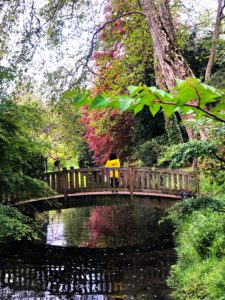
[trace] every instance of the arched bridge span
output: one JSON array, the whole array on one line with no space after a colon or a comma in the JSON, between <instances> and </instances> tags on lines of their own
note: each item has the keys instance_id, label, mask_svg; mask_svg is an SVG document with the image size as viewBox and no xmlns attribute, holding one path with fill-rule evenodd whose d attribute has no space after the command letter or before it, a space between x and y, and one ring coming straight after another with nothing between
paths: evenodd
<instances>
[{"instance_id":1,"label":"arched bridge span","mask_svg":"<svg viewBox=\"0 0 225 300\"><path fill-rule=\"evenodd\" d=\"M101 168L79 169L70 168L69 171L65 169L59 172L51 172L45 173L43 179L47 182L49 186L59 194L63 194L67 197L72 194L83 195L118 193L134 195L153 196L173 198L180 198L184 192L189 195L199 194L198 180L196 172L186 172L178 170L155 169L147 168L137 168L125 167L123 168L117 168L109 169Z\"/></svg>"},{"instance_id":2,"label":"arched bridge span","mask_svg":"<svg viewBox=\"0 0 225 300\"><path fill-rule=\"evenodd\" d=\"M194 195L199 194L199 186L198 177L196 172L186 172L179 170L155 169L144 167L128 167L108 169L103 168L76 169L71 167L69 170L65 169L57 172L47 172L42 175L42 179L54 190L56 191L57 195L38 199L32 199L24 201L20 201L16 200L17 204L23 203L36 202L43 199L52 200L66 200L70 198L74 198L86 196L94 196L98 195L102 196L115 194L135 196L143 196L163 198L181 199L183 195ZM4 201L4 196L1 202L14 202L16 201L10 201L10 197Z\"/></svg>"}]
</instances>

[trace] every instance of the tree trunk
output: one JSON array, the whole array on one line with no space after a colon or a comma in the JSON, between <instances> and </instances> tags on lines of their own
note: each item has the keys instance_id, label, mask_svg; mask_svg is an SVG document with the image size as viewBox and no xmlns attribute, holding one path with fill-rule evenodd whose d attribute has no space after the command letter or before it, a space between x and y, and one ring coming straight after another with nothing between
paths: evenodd
<instances>
[{"instance_id":1,"label":"tree trunk","mask_svg":"<svg viewBox=\"0 0 225 300\"><path fill-rule=\"evenodd\" d=\"M152 39L154 52L154 67L156 80L156 84L159 88L171 91L175 84L176 79L185 79L188 77L193 77L194 75L192 71L181 54L177 46L175 32L169 5L169 0L140 0L140 3L144 11ZM191 139L193 138L193 131L189 128L179 128L180 126L177 121L177 117L175 115L168 119L165 116L167 130L169 139L173 143L181 142L186 140L186 135ZM181 116L182 119L186 119L186 116ZM182 134L186 130L188 134Z\"/></svg>"},{"instance_id":2,"label":"tree trunk","mask_svg":"<svg viewBox=\"0 0 225 300\"><path fill-rule=\"evenodd\" d=\"M140 3L144 11L153 42L153 46L155 54L155 63L156 77L158 81L159 87L165 88L171 91L175 84L175 79L185 79L194 76L192 71L187 64L185 60L181 54L177 46L175 37L174 28L170 11L169 6L169 0L140 0Z\"/></svg>"},{"instance_id":3,"label":"tree trunk","mask_svg":"<svg viewBox=\"0 0 225 300\"><path fill-rule=\"evenodd\" d=\"M210 80L212 69L214 62L216 51L216 43L218 40L220 29L221 22L223 18L223 10L225 5L225 1L223 0L218 0L217 14L215 26L214 31L212 38L212 42L210 51L210 55L209 58L205 75L205 81L206 81Z\"/></svg>"}]
</instances>

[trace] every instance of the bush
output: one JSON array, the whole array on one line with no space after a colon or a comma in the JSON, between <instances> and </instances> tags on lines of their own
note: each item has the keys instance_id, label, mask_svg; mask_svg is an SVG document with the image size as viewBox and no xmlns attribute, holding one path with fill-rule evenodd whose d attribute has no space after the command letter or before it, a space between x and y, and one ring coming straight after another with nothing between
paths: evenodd
<instances>
[{"instance_id":1,"label":"bush","mask_svg":"<svg viewBox=\"0 0 225 300\"><path fill-rule=\"evenodd\" d=\"M24 239L27 240L38 240L39 238L39 234L41 231L40 229L30 217L26 216L20 212L17 208L6 206L0 204L0 244L4 244L13 241L19 241Z\"/></svg>"},{"instance_id":2,"label":"bush","mask_svg":"<svg viewBox=\"0 0 225 300\"><path fill-rule=\"evenodd\" d=\"M142 165L144 166L151 167L157 164L158 160L158 159L164 148L161 144L161 141L158 139L153 139L146 142L139 146L138 150L136 152L136 156L138 160L140 160Z\"/></svg>"},{"instance_id":3,"label":"bush","mask_svg":"<svg viewBox=\"0 0 225 300\"><path fill-rule=\"evenodd\" d=\"M164 151L162 158L160 158L159 163L161 165L165 163L165 162L169 162L171 168L177 168L189 166L192 162L194 158L200 158L209 156L217 150L215 145L211 142L207 141L203 141L193 140L186 143L184 143L172 146L168 148L167 149L165 153Z\"/></svg>"},{"instance_id":4,"label":"bush","mask_svg":"<svg viewBox=\"0 0 225 300\"><path fill-rule=\"evenodd\" d=\"M169 209L169 218L174 222L177 246L178 260L176 265L172 267L171 274L168 280L168 284L173 288L172 299L224 299L225 283L225 220L224 216L225 210L225 199L220 198L214 199L207 197L199 197L195 198L189 198L182 201Z\"/></svg>"},{"instance_id":5,"label":"bush","mask_svg":"<svg viewBox=\"0 0 225 300\"><path fill-rule=\"evenodd\" d=\"M37 179L35 179L17 172L18 173L10 173L12 172L5 173L1 173L1 170L0 173L0 187L1 185L0 193L5 193L11 195L11 196L15 201L20 200L26 200L31 198L49 196L55 193L44 181Z\"/></svg>"}]
</instances>

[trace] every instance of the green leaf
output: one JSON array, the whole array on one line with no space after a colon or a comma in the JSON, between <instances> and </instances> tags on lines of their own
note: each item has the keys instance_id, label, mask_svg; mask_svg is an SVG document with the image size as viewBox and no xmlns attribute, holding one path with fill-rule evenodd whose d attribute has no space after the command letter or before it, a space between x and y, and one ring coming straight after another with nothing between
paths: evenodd
<instances>
[{"instance_id":1,"label":"green leaf","mask_svg":"<svg viewBox=\"0 0 225 300\"><path fill-rule=\"evenodd\" d=\"M90 104L90 102L86 94L80 94L78 95L74 98L73 103L74 105L80 107L85 105Z\"/></svg>"},{"instance_id":2,"label":"green leaf","mask_svg":"<svg viewBox=\"0 0 225 300\"><path fill-rule=\"evenodd\" d=\"M178 103L178 104L183 105L191 101L200 101L201 106L204 106L205 103L215 102L218 97L222 95L219 91L212 87L205 84L202 84L198 79L194 78L188 78L182 83L181 83L179 89L178 87L178 92L175 97Z\"/></svg>"},{"instance_id":3,"label":"green leaf","mask_svg":"<svg viewBox=\"0 0 225 300\"><path fill-rule=\"evenodd\" d=\"M135 106L134 109L134 113L136 114L142 110L144 106L143 104L139 104Z\"/></svg>"},{"instance_id":4,"label":"green leaf","mask_svg":"<svg viewBox=\"0 0 225 300\"><path fill-rule=\"evenodd\" d=\"M155 93L157 90L158 89L154 86L147 88L152 92L150 93Z\"/></svg>"},{"instance_id":5,"label":"green leaf","mask_svg":"<svg viewBox=\"0 0 225 300\"><path fill-rule=\"evenodd\" d=\"M119 109L120 108L120 104L118 99L111 99L111 100L108 105L108 107L111 107L113 109Z\"/></svg>"},{"instance_id":6,"label":"green leaf","mask_svg":"<svg viewBox=\"0 0 225 300\"><path fill-rule=\"evenodd\" d=\"M166 104L162 105L163 110L167 117L169 118L172 114L174 111L176 107L175 105L164 105Z\"/></svg>"},{"instance_id":7,"label":"green leaf","mask_svg":"<svg viewBox=\"0 0 225 300\"><path fill-rule=\"evenodd\" d=\"M159 104L155 104L150 106L149 107L149 108L153 116L155 116L157 113L157 111L158 113L161 108L161 105Z\"/></svg>"},{"instance_id":8,"label":"green leaf","mask_svg":"<svg viewBox=\"0 0 225 300\"><path fill-rule=\"evenodd\" d=\"M119 99L120 107L120 111L123 112L129 109L133 103L134 100L128 96L120 96Z\"/></svg>"},{"instance_id":9,"label":"green leaf","mask_svg":"<svg viewBox=\"0 0 225 300\"><path fill-rule=\"evenodd\" d=\"M129 86L128 89L129 92L131 97L133 97L136 93L142 89L140 86Z\"/></svg>"},{"instance_id":10,"label":"green leaf","mask_svg":"<svg viewBox=\"0 0 225 300\"><path fill-rule=\"evenodd\" d=\"M154 94L159 97L157 98L161 100L163 101L166 101L175 102L174 96L171 94L163 90L159 89L158 88Z\"/></svg>"},{"instance_id":11,"label":"green leaf","mask_svg":"<svg viewBox=\"0 0 225 300\"><path fill-rule=\"evenodd\" d=\"M176 79L176 84L174 88L175 90L179 89L182 84L183 84L184 80L178 79Z\"/></svg>"},{"instance_id":12,"label":"green leaf","mask_svg":"<svg viewBox=\"0 0 225 300\"><path fill-rule=\"evenodd\" d=\"M155 95L151 94L146 94L142 97L141 98L139 102L145 105L149 105L151 101L152 102L155 102L152 100L156 100L157 99Z\"/></svg>"},{"instance_id":13,"label":"green leaf","mask_svg":"<svg viewBox=\"0 0 225 300\"><path fill-rule=\"evenodd\" d=\"M213 112L218 112L222 113L222 110L225 115L225 103L219 103L210 111Z\"/></svg>"},{"instance_id":14,"label":"green leaf","mask_svg":"<svg viewBox=\"0 0 225 300\"><path fill-rule=\"evenodd\" d=\"M73 98L74 97L78 94L78 91L76 90L69 90L67 91L62 94L61 99Z\"/></svg>"},{"instance_id":15,"label":"green leaf","mask_svg":"<svg viewBox=\"0 0 225 300\"><path fill-rule=\"evenodd\" d=\"M98 94L92 101L91 106L90 104L90 109L99 108L99 109L103 108L107 108L109 104L109 98L107 98L103 96L100 94Z\"/></svg>"}]
</instances>

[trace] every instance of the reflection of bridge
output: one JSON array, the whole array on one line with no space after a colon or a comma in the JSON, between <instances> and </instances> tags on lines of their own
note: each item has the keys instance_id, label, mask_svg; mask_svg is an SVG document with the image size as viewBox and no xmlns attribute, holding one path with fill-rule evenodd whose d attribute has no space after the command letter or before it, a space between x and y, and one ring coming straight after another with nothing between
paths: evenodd
<instances>
[{"instance_id":1,"label":"reflection of bridge","mask_svg":"<svg viewBox=\"0 0 225 300\"><path fill-rule=\"evenodd\" d=\"M170 250L165 250L161 253L157 252L128 251L114 250L110 253L110 250L105 251L101 250L71 249L65 249L49 248L42 252L38 247L38 251L32 250L32 253L26 254L18 261L12 256L7 255L0 263L0 299L9 299L12 295L18 299L24 299L29 295L33 297L35 296L39 299L45 299L43 295L54 296L65 296L69 299L76 295L106 295L111 296L113 300L116 295L120 296L127 295L128 297L141 293L142 295L146 293L161 296L157 299L165 299L168 289L166 286L165 279L168 275L171 263L174 261L173 254ZM75 298L78 299L98 299L94 297L92 298ZM140 299L149 299L147 296Z\"/></svg>"},{"instance_id":2,"label":"reflection of bridge","mask_svg":"<svg viewBox=\"0 0 225 300\"><path fill-rule=\"evenodd\" d=\"M113 189L120 194L129 195L151 196L181 199L182 192L190 195L199 194L199 186L196 172L186 172L179 170L153 169L149 168L136 168L126 167L124 168L118 168L108 169L102 168L78 169L70 168L70 170L65 170L57 172L50 172L43 174L43 178L54 191L59 195L50 197L48 199L66 199L81 196L103 195L112 194ZM119 171L119 179L116 178L116 171ZM110 172L112 177L110 179ZM33 200L25 202L32 202Z\"/></svg>"}]
</instances>

